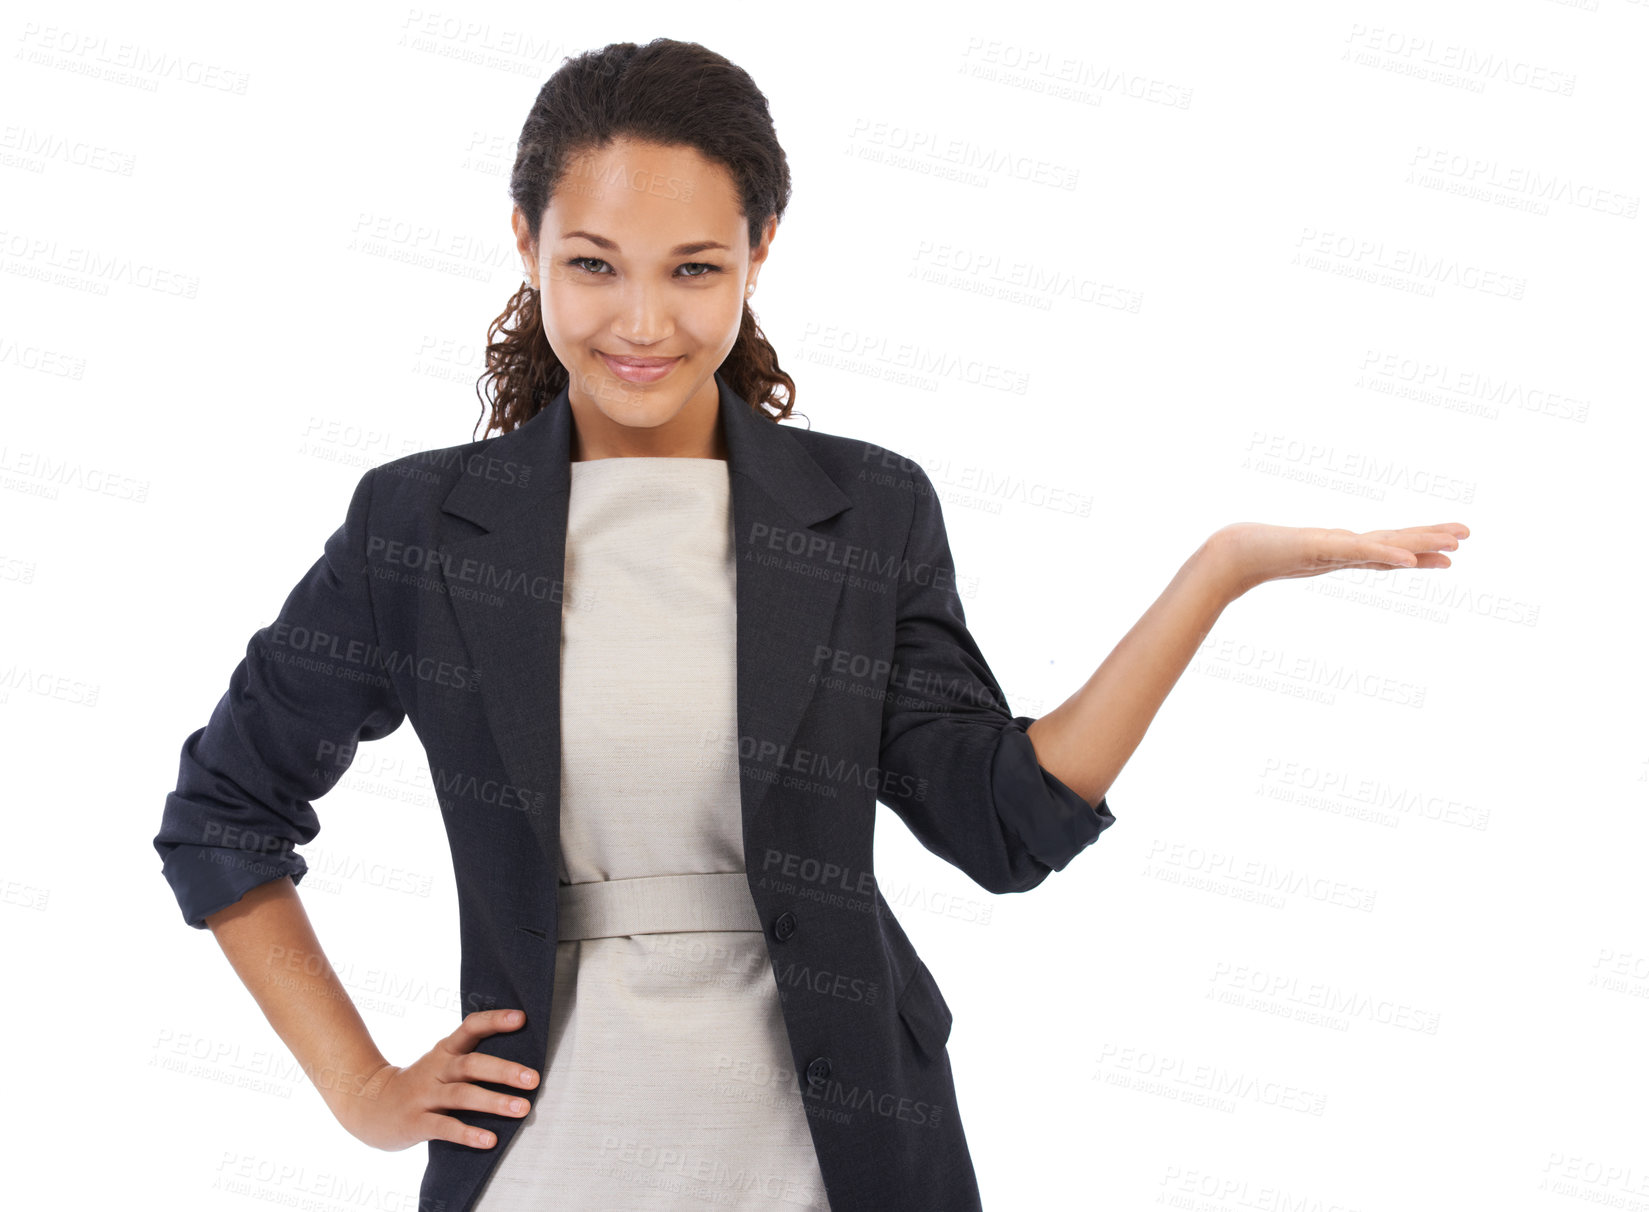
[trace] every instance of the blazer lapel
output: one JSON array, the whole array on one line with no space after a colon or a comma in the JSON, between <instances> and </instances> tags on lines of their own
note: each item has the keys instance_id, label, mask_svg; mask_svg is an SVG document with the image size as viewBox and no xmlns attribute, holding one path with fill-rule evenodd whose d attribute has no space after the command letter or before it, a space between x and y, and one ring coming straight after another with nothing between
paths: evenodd
<instances>
[{"instance_id":1,"label":"blazer lapel","mask_svg":"<svg viewBox=\"0 0 1649 1212\"><path fill-rule=\"evenodd\" d=\"M514 786L556 808L554 812L528 814L552 873L559 871L560 745L560 660L562 609L582 609L578 588L563 585L572 415L566 388L527 423L468 454L463 472L443 502L442 511L480 526L484 532L447 542L440 560L443 579L478 678L481 707L507 773ZM726 738L726 751L737 743L744 842L748 855L772 835L758 815L812 693L816 646L828 643L846 568L817 553L831 551L829 536L812 528L852 504L786 428L755 412L717 372L719 415L728 451L736 580L737 738Z\"/></svg>"}]
</instances>

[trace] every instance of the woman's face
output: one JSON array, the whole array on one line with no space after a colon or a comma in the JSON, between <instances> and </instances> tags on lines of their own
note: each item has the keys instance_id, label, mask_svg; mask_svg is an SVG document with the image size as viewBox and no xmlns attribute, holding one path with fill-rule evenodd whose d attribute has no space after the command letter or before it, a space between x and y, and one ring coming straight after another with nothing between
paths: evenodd
<instances>
[{"instance_id":1,"label":"woman's face","mask_svg":"<svg viewBox=\"0 0 1649 1212\"><path fill-rule=\"evenodd\" d=\"M771 215L760 246L753 253L731 175L692 148L616 140L606 148L574 160L545 211L535 248L520 210L513 215L517 243L539 296L544 329L550 346L570 374L569 397L579 438L573 458L629 453L665 455L691 446L693 454L724 454L718 436L710 449L703 444L715 425L719 399L713 375L736 341L747 291L766 256L776 224Z\"/></svg>"}]
</instances>

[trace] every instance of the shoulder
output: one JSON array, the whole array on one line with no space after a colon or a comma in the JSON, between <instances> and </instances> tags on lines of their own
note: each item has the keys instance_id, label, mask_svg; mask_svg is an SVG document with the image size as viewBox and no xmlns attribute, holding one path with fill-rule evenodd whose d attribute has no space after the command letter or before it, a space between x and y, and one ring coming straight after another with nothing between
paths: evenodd
<instances>
[{"instance_id":1,"label":"shoulder","mask_svg":"<svg viewBox=\"0 0 1649 1212\"><path fill-rule=\"evenodd\" d=\"M530 482L532 468L519 459L521 444L509 433L473 441L415 451L376 465L364 473L358 493L369 505L372 532L381 536L432 542L446 531L441 508L461 480L475 476L522 484Z\"/></svg>"},{"instance_id":2,"label":"shoulder","mask_svg":"<svg viewBox=\"0 0 1649 1212\"><path fill-rule=\"evenodd\" d=\"M874 495L903 497L907 501L932 492L932 484L919 462L901 451L866 439L801 427L787 422L781 427L793 436L812 459L850 495L867 491Z\"/></svg>"},{"instance_id":3,"label":"shoulder","mask_svg":"<svg viewBox=\"0 0 1649 1212\"><path fill-rule=\"evenodd\" d=\"M787 422L781 427L793 436L804 451L853 501L855 506L880 515L896 526L900 535L908 534L916 518L937 508L935 487L919 462L902 451L869 440L806 428Z\"/></svg>"},{"instance_id":4,"label":"shoulder","mask_svg":"<svg viewBox=\"0 0 1649 1212\"><path fill-rule=\"evenodd\" d=\"M381 498L394 497L409 503L420 497L432 497L439 503L462 477L496 461L508 462L510 450L517 444L507 440L513 435L494 435L480 440L412 452L378 465L369 473L377 482L376 494Z\"/></svg>"}]
</instances>

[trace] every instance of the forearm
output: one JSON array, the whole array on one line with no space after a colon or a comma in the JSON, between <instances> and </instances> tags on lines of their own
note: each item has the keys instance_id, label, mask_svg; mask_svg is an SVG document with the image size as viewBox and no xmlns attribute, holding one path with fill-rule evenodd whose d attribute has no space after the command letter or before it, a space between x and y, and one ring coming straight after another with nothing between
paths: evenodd
<instances>
[{"instance_id":1,"label":"forearm","mask_svg":"<svg viewBox=\"0 0 1649 1212\"><path fill-rule=\"evenodd\" d=\"M388 1063L375 1044L357 1010L323 952L292 880L284 877L254 887L240 901L204 919L257 1004L340 1121L348 1096L358 1093L369 1077Z\"/></svg>"},{"instance_id":2,"label":"forearm","mask_svg":"<svg viewBox=\"0 0 1649 1212\"><path fill-rule=\"evenodd\" d=\"M1137 747L1161 705L1226 606L1239 595L1219 540L1211 537L1181 567L1165 589L1088 680L1064 703L1033 721L1027 730L1042 766L1096 807Z\"/></svg>"}]
</instances>

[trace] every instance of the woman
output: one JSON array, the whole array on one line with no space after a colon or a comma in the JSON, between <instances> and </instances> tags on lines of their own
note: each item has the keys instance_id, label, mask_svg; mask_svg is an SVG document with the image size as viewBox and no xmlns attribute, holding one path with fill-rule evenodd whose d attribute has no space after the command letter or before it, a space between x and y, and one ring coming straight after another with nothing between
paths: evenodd
<instances>
[{"instance_id":1,"label":"woman","mask_svg":"<svg viewBox=\"0 0 1649 1212\"><path fill-rule=\"evenodd\" d=\"M795 394L747 306L789 197L789 175L762 95L745 72L694 43L616 44L567 62L543 88L523 129L511 182L514 232L527 279L491 332L492 438L396 460L365 475L326 553L250 647L210 723L188 738L157 846L187 922L210 929L346 1130L380 1149L431 1142L423 1200L450 1209L691 1206L952 1209L980 1206L944 1051L950 1009L874 886L869 845L876 801L890 805L926 845L993 892L1029 891L1113 823L1104 795L1223 606L1260 582L1345 568L1444 567L1467 528L1451 524L1374 533L1230 525L1204 543L1086 685L1043 718L1012 717L964 623L936 496L921 468L864 441L778 425ZM329 966L296 897L302 845L319 829L310 804L344 773L359 741L383 737L410 715L428 752L458 877L466 1016L459 1028L407 1067L382 1057Z\"/></svg>"}]
</instances>

